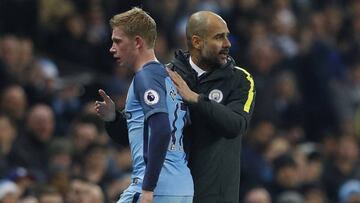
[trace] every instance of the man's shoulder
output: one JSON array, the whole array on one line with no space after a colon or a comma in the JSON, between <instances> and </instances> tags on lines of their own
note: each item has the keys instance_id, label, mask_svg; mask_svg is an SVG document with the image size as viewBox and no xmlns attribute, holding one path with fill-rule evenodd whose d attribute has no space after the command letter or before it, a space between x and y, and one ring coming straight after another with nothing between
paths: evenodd
<instances>
[{"instance_id":1,"label":"man's shoulder","mask_svg":"<svg viewBox=\"0 0 360 203\"><path fill-rule=\"evenodd\" d=\"M155 63L146 64L142 69L138 71L135 75L136 78L143 77L151 77L149 78L156 77L164 77L162 76L166 73L164 65L160 63L154 62Z\"/></svg>"},{"instance_id":2,"label":"man's shoulder","mask_svg":"<svg viewBox=\"0 0 360 203\"><path fill-rule=\"evenodd\" d=\"M251 73L246 69L242 67L236 66L234 66L232 67L233 71L233 79L231 80L235 86L239 87L239 86L244 88L245 87L249 88L249 91L253 92L255 89L255 82Z\"/></svg>"},{"instance_id":3,"label":"man's shoulder","mask_svg":"<svg viewBox=\"0 0 360 203\"><path fill-rule=\"evenodd\" d=\"M232 65L233 72L235 77L245 78L249 78L250 76L252 79L252 74L245 68L238 66L234 65L233 67Z\"/></svg>"},{"instance_id":4,"label":"man's shoulder","mask_svg":"<svg viewBox=\"0 0 360 203\"><path fill-rule=\"evenodd\" d=\"M151 61L153 62L150 62L144 65L142 69L138 72L163 72L164 70L164 64L161 63L156 61Z\"/></svg>"}]
</instances>

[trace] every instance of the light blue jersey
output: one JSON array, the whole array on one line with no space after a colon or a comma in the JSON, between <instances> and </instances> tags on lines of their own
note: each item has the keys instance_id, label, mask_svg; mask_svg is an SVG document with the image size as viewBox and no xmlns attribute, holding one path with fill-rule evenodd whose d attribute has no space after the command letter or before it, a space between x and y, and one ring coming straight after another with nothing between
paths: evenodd
<instances>
[{"instance_id":1,"label":"light blue jersey","mask_svg":"<svg viewBox=\"0 0 360 203\"><path fill-rule=\"evenodd\" d=\"M183 148L183 136L182 131L187 119L187 109L166 71L163 65L154 61L145 64L141 70L135 75L129 88L126 102L125 109L129 134L129 139L133 164L133 169L132 176L133 182L128 189L137 192L141 192L142 188L141 186L145 171L145 161L147 158L148 143L151 130L147 123L147 119L152 115L160 112L167 113L171 130L171 136L170 141L163 166L160 173L157 185L154 191L154 195L181 196L193 196L193 182L190 171L187 165L186 155Z\"/></svg>"}]
</instances>

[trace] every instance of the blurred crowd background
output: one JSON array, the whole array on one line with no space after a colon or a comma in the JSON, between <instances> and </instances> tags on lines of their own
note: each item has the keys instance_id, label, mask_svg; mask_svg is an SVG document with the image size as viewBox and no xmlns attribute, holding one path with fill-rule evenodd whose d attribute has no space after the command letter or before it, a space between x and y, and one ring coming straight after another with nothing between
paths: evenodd
<instances>
[{"instance_id":1,"label":"blurred crowd background","mask_svg":"<svg viewBox=\"0 0 360 203\"><path fill-rule=\"evenodd\" d=\"M117 108L122 109L132 72L116 65L108 51L111 45L108 21L113 15L139 5L156 19L158 30L156 53L160 62L167 63L172 59L174 51L179 48L185 50L185 26L188 16L197 10L211 10L221 15L227 22L230 30L231 56L236 60L238 65L248 70L254 77L257 93L255 109L249 132L243 137L241 164L241 185L239 201L247 203L359 203L360 189L359 147L360 129L360 1L355 0L147 0L0 0L0 202L43 203L89 203L114 202L130 182L131 160L128 146L113 143L105 132L103 122L97 117L93 109L94 101L100 99L97 93L98 88L104 88L116 102Z\"/></svg>"}]
</instances>

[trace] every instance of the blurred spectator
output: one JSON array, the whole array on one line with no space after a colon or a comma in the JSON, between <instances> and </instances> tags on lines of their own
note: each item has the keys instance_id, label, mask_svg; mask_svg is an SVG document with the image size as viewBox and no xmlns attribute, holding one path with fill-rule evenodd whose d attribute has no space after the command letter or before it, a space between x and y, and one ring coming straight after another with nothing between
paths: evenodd
<instances>
[{"instance_id":1,"label":"blurred spectator","mask_svg":"<svg viewBox=\"0 0 360 203\"><path fill-rule=\"evenodd\" d=\"M360 179L360 167L358 158L359 156L359 147L357 143L355 138L351 136L342 136L338 138L337 148L334 159L328 160L325 166L323 181L327 194L327 195L331 201L337 201L337 191L339 191L340 185L346 180L351 178Z\"/></svg>"},{"instance_id":2,"label":"blurred spectator","mask_svg":"<svg viewBox=\"0 0 360 203\"><path fill-rule=\"evenodd\" d=\"M28 73L31 69L34 62L34 45L32 40L28 38L19 38L18 60L17 69L18 69L17 74L18 79L19 77L20 82L26 83L28 79L27 76L29 75Z\"/></svg>"},{"instance_id":3,"label":"blurred spectator","mask_svg":"<svg viewBox=\"0 0 360 203\"><path fill-rule=\"evenodd\" d=\"M125 172L129 174L131 174L132 166L131 154L130 149L129 147L117 147L115 157L114 157L118 167L122 170L121 171Z\"/></svg>"},{"instance_id":4,"label":"blurred spectator","mask_svg":"<svg viewBox=\"0 0 360 203\"><path fill-rule=\"evenodd\" d=\"M360 183L359 179L355 179L353 180L349 180L344 183L340 188L339 193L339 197L340 203L356 203L360 201Z\"/></svg>"},{"instance_id":5,"label":"blurred spectator","mask_svg":"<svg viewBox=\"0 0 360 203\"><path fill-rule=\"evenodd\" d=\"M89 187L88 190L89 195L88 196L88 201L85 202L94 203L103 203L105 200L103 192L99 186L94 184L89 184L88 187Z\"/></svg>"},{"instance_id":6,"label":"blurred spectator","mask_svg":"<svg viewBox=\"0 0 360 203\"><path fill-rule=\"evenodd\" d=\"M275 46L279 48L281 55L287 59L290 59L297 55L298 51L298 46L294 38L296 30L296 26L297 20L290 6L291 1L287 0L275 0L273 3L274 11L272 24L273 30L272 35L272 39L274 42Z\"/></svg>"},{"instance_id":7,"label":"blurred spectator","mask_svg":"<svg viewBox=\"0 0 360 203\"><path fill-rule=\"evenodd\" d=\"M256 83L257 98L261 101L256 104L257 106L254 110L254 122L265 119L273 121L271 120L273 119L268 117L272 116L272 104L275 90L274 85L275 84L276 72L278 68L279 56L277 51L271 41L267 39L264 39L260 41L256 41L251 44L249 49L250 57L250 65L254 79Z\"/></svg>"},{"instance_id":8,"label":"blurred spectator","mask_svg":"<svg viewBox=\"0 0 360 203\"><path fill-rule=\"evenodd\" d=\"M244 138L244 142L242 150L241 159L241 181L240 194L243 196L246 191L258 185L264 185L271 182L273 178L272 174L271 163L267 158L266 155L268 147L276 133L274 125L268 121L261 121L255 125L251 132L248 133Z\"/></svg>"},{"instance_id":9,"label":"blurred spectator","mask_svg":"<svg viewBox=\"0 0 360 203\"><path fill-rule=\"evenodd\" d=\"M82 161L84 158L86 149L90 146L97 143L100 144L99 142L101 141L100 137L104 131L104 127L102 122L97 115L91 114L84 114L75 119L71 126L70 133L70 137L72 141L72 148L74 149L73 153L73 167L74 173L78 175L82 174L81 170L82 166ZM105 142L101 144L106 144Z\"/></svg>"},{"instance_id":10,"label":"blurred spectator","mask_svg":"<svg viewBox=\"0 0 360 203\"><path fill-rule=\"evenodd\" d=\"M70 139L62 137L55 137L49 144L48 150L49 158L49 167L57 167L66 169L70 169L71 168L73 151L72 146Z\"/></svg>"},{"instance_id":11,"label":"blurred spectator","mask_svg":"<svg viewBox=\"0 0 360 203\"><path fill-rule=\"evenodd\" d=\"M3 63L4 63L6 70L6 71L12 78L13 79L17 80L17 77L19 73L18 67L17 67L19 60L19 49L20 44L18 38L13 35L5 35L0 38L0 58Z\"/></svg>"},{"instance_id":12,"label":"blurred spectator","mask_svg":"<svg viewBox=\"0 0 360 203\"><path fill-rule=\"evenodd\" d=\"M295 191L286 191L282 193L277 197L276 203L304 203L305 201L302 195L299 193Z\"/></svg>"},{"instance_id":13,"label":"blurred spectator","mask_svg":"<svg viewBox=\"0 0 360 203\"><path fill-rule=\"evenodd\" d=\"M0 111L7 114L8 115L17 122L17 127L21 127L24 119L27 108L27 97L24 90L22 86L14 84L13 85L9 85L3 88L1 92L0 99Z\"/></svg>"},{"instance_id":14,"label":"blurred spectator","mask_svg":"<svg viewBox=\"0 0 360 203\"><path fill-rule=\"evenodd\" d=\"M49 106L43 104L39 104L34 106L30 109L26 119L26 123L25 127L24 132L21 136L19 136L14 145L14 147L9 156L9 161L12 166L22 166L27 168L33 171L38 181L44 181L48 162L48 155L47 151L48 145L50 141L53 137L54 128L55 124L54 118L54 114L52 110Z\"/></svg>"},{"instance_id":15,"label":"blurred spectator","mask_svg":"<svg viewBox=\"0 0 360 203\"><path fill-rule=\"evenodd\" d=\"M63 135L69 132L69 128L71 123L78 115L81 110L82 103L80 97L83 92L83 87L80 81L80 76L72 78L63 78L56 80L56 87L55 92L53 92L54 96L51 98L50 102L55 114L56 120L56 132L61 135Z\"/></svg>"},{"instance_id":16,"label":"blurred spectator","mask_svg":"<svg viewBox=\"0 0 360 203\"><path fill-rule=\"evenodd\" d=\"M87 34L87 39L91 44L96 45L101 45L104 41L108 40L109 34L108 28L104 18L104 12L101 6L99 5L92 5L88 10L87 16L88 22L87 20L88 25Z\"/></svg>"},{"instance_id":17,"label":"blurred spectator","mask_svg":"<svg viewBox=\"0 0 360 203\"><path fill-rule=\"evenodd\" d=\"M298 151L304 155L304 164L303 168L298 171L302 174L302 180L303 184L308 185L314 185L319 184L321 183L321 179L323 175L324 169L323 163L324 159L317 148L317 146L313 143L303 143L298 146Z\"/></svg>"},{"instance_id":18,"label":"blurred spectator","mask_svg":"<svg viewBox=\"0 0 360 203\"><path fill-rule=\"evenodd\" d=\"M286 196L288 195L284 195L284 192L292 190L297 191L300 189L301 184L301 180L298 171L297 164L291 154L287 153L282 155L281 155L274 160L273 163L273 171L274 179L272 183L268 184L268 188L267 188L271 194L274 201L277 200L282 196Z\"/></svg>"},{"instance_id":19,"label":"blurred spectator","mask_svg":"<svg viewBox=\"0 0 360 203\"><path fill-rule=\"evenodd\" d=\"M72 13L63 20L63 27L58 37L58 41L56 43L56 54L65 62L69 63L69 67L64 66L64 68L70 68L71 64L77 64L78 70L67 69L73 73L74 73L86 70L89 71L96 66L96 56L95 47L87 41L86 36L86 26L84 16L77 13Z\"/></svg>"},{"instance_id":20,"label":"blurred spectator","mask_svg":"<svg viewBox=\"0 0 360 203\"><path fill-rule=\"evenodd\" d=\"M26 74L26 84L24 84L28 97L30 105L35 104L40 102L44 103L49 104L53 101L57 90L58 90L60 81L58 68L54 62L48 58L42 57L34 59L32 66L29 69Z\"/></svg>"},{"instance_id":21,"label":"blurred spectator","mask_svg":"<svg viewBox=\"0 0 360 203\"><path fill-rule=\"evenodd\" d=\"M92 144L97 142L98 139L102 132L104 132L104 125L103 123L97 115L89 114L81 114L83 115L79 115L77 119L75 119L72 125L70 133L74 145L73 148L74 149L76 154L79 155L84 152L87 147Z\"/></svg>"},{"instance_id":22,"label":"blurred spectator","mask_svg":"<svg viewBox=\"0 0 360 203\"><path fill-rule=\"evenodd\" d=\"M67 138L62 137L58 137L53 139L49 145L48 151L49 155L49 162L47 167L48 177L47 183L51 186L55 188L62 196L66 196L67 191L69 184L71 176L73 160L73 152L71 140Z\"/></svg>"},{"instance_id":23,"label":"blurred spectator","mask_svg":"<svg viewBox=\"0 0 360 203\"><path fill-rule=\"evenodd\" d=\"M19 196L18 189L16 185L16 184L11 181L6 180L2 179L1 181L0 179L0 202L3 203L17 203L18 199L19 201Z\"/></svg>"},{"instance_id":24,"label":"blurred spectator","mask_svg":"<svg viewBox=\"0 0 360 203\"><path fill-rule=\"evenodd\" d=\"M304 117L303 113L304 109L300 95L297 82L295 77L292 72L287 71L283 71L277 74L274 90L275 94L273 99L273 104L272 109L274 109L273 116L273 120L278 128L284 129L288 129L294 127L299 127L303 126L304 121Z\"/></svg>"},{"instance_id":25,"label":"blurred spectator","mask_svg":"<svg viewBox=\"0 0 360 203\"><path fill-rule=\"evenodd\" d=\"M264 157L265 157L268 163L272 163L276 158L286 153L289 153L291 150L291 146L288 140L284 137L280 135L276 135L271 139L266 148L264 153Z\"/></svg>"},{"instance_id":26,"label":"blurred spectator","mask_svg":"<svg viewBox=\"0 0 360 203\"><path fill-rule=\"evenodd\" d=\"M63 198L59 192L55 188L46 185L42 187L38 193L38 195L39 203L62 203L64 202Z\"/></svg>"},{"instance_id":27,"label":"blurred spectator","mask_svg":"<svg viewBox=\"0 0 360 203\"><path fill-rule=\"evenodd\" d=\"M0 114L0 176L4 176L5 171L8 170L9 166L7 158L13 146L13 143L17 136L17 128L15 124L10 117L9 117L4 114Z\"/></svg>"},{"instance_id":28,"label":"blurred spectator","mask_svg":"<svg viewBox=\"0 0 360 203\"><path fill-rule=\"evenodd\" d=\"M304 113L306 122L304 124L307 139L314 141L319 141L323 133L326 129L336 130L334 111L331 107L330 81L339 76L341 71L343 68L343 63L341 58L340 51L336 48L332 37L327 30L326 17L323 12L317 12L311 15L309 23L311 27L310 41L310 46L306 53L302 53L299 57L297 74L298 74L300 90L304 96L304 105L306 106ZM322 95L319 97L319 92Z\"/></svg>"},{"instance_id":29,"label":"blurred spectator","mask_svg":"<svg viewBox=\"0 0 360 203\"><path fill-rule=\"evenodd\" d=\"M93 184L80 179L73 179L71 182L67 198L67 202L70 203L100 203L104 202L104 195L102 191L99 186Z\"/></svg>"},{"instance_id":30,"label":"blurred spectator","mask_svg":"<svg viewBox=\"0 0 360 203\"><path fill-rule=\"evenodd\" d=\"M306 203L328 203L329 201L327 197L326 193L321 185L319 185L320 183L316 184L307 184L303 186L302 192Z\"/></svg>"},{"instance_id":31,"label":"blurred spectator","mask_svg":"<svg viewBox=\"0 0 360 203\"><path fill-rule=\"evenodd\" d=\"M23 197L29 195L34 186L35 181L36 181L35 177L30 171L25 168L21 167L17 167L13 169L7 174L7 178L15 183L16 183L18 189L18 193L20 197Z\"/></svg>"},{"instance_id":32,"label":"blurred spectator","mask_svg":"<svg viewBox=\"0 0 360 203\"><path fill-rule=\"evenodd\" d=\"M97 184L103 187L106 185L107 181L109 181L109 180L114 177L106 177L111 174L107 174L108 169L108 165L109 161L108 156L108 152L105 147L106 146L95 144L91 144L85 149L83 157L82 164L83 168L81 173L84 177L87 180L92 183Z\"/></svg>"},{"instance_id":33,"label":"blurred spectator","mask_svg":"<svg viewBox=\"0 0 360 203\"><path fill-rule=\"evenodd\" d=\"M254 188L247 193L245 197L244 203L272 203L270 195L266 189L262 188Z\"/></svg>"},{"instance_id":34,"label":"blurred spectator","mask_svg":"<svg viewBox=\"0 0 360 203\"><path fill-rule=\"evenodd\" d=\"M75 8L72 1L68 0L40 0L39 3L40 8L39 11L39 23L41 24L41 28L45 29L47 31L54 31L59 28L60 22L63 18L71 13L75 10Z\"/></svg>"},{"instance_id":35,"label":"blurred spectator","mask_svg":"<svg viewBox=\"0 0 360 203\"><path fill-rule=\"evenodd\" d=\"M33 196L29 195L31 196L27 196L23 198L22 198L17 202L19 203L39 203L38 199L34 196Z\"/></svg>"},{"instance_id":36,"label":"blurred spectator","mask_svg":"<svg viewBox=\"0 0 360 203\"><path fill-rule=\"evenodd\" d=\"M85 179L91 183L98 185L105 191L116 191L116 193L107 193L107 198L114 198L115 196L119 196L120 192L124 190L124 184L129 183L124 177L123 175L114 163L114 162L109 155L109 153L105 146L97 144L93 144L87 147L85 152L84 157L82 164L83 168L81 173Z\"/></svg>"},{"instance_id":37,"label":"blurred spectator","mask_svg":"<svg viewBox=\"0 0 360 203\"><path fill-rule=\"evenodd\" d=\"M57 192L61 194L61 196L65 197L68 191L69 186L71 179L71 170L66 168L62 168L61 166L50 166L48 170L48 173L47 184L52 187L56 189Z\"/></svg>"},{"instance_id":38,"label":"blurred spectator","mask_svg":"<svg viewBox=\"0 0 360 203\"><path fill-rule=\"evenodd\" d=\"M331 87L333 95L333 107L336 113L339 127L341 133L352 134L360 134L356 130L356 124L360 121L356 119L356 115L360 109L360 63L354 63L347 72L346 77L342 80L338 80L333 82Z\"/></svg>"}]
</instances>

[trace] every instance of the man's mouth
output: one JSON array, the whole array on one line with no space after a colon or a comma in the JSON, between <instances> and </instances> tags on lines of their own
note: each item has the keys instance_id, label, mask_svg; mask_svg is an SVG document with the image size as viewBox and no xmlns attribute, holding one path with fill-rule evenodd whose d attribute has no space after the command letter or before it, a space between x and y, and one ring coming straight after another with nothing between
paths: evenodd
<instances>
[{"instance_id":1,"label":"man's mouth","mask_svg":"<svg viewBox=\"0 0 360 203\"><path fill-rule=\"evenodd\" d=\"M222 52L221 50L219 54L224 56L228 56L229 52L230 51L223 50Z\"/></svg>"},{"instance_id":2,"label":"man's mouth","mask_svg":"<svg viewBox=\"0 0 360 203\"><path fill-rule=\"evenodd\" d=\"M222 52L220 52L220 56L226 58L228 55L228 53Z\"/></svg>"},{"instance_id":3,"label":"man's mouth","mask_svg":"<svg viewBox=\"0 0 360 203\"><path fill-rule=\"evenodd\" d=\"M114 56L114 60L115 59L117 63L120 63L121 61L120 57L118 57Z\"/></svg>"}]
</instances>

